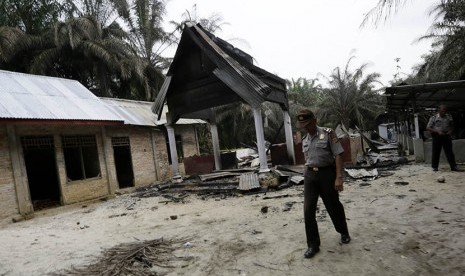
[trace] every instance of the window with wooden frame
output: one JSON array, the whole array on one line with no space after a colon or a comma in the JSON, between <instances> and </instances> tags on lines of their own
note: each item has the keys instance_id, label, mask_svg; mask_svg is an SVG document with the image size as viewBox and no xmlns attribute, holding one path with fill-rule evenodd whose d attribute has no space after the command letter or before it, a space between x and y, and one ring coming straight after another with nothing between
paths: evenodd
<instances>
[{"instance_id":1,"label":"window with wooden frame","mask_svg":"<svg viewBox=\"0 0 465 276\"><path fill-rule=\"evenodd\" d=\"M90 135L86 136L62 136L62 144L64 155L65 165L68 181L82 180L101 176L100 175L100 166L96 139L94 135Z\"/></svg>"}]
</instances>

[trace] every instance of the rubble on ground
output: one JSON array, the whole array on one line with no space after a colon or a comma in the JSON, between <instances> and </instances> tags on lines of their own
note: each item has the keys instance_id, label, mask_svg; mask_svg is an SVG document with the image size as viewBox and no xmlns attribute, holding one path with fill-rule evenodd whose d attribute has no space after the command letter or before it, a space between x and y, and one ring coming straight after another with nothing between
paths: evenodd
<instances>
[{"instance_id":1,"label":"rubble on ground","mask_svg":"<svg viewBox=\"0 0 465 276\"><path fill-rule=\"evenodd\" d=\"M186 197L190 194L195 194L199 196L203 199L214 198L222 199L247 194L265 193L271 191L285 189L295 185L303 185L304 178L303 174L305 167L304 165L277 165L273 167L267 172L259 172L259 163L254 163L257 158L255 152L250 149L238 151L237 158L237 168L233 169L215 171L211 173L187 176L180 181L169 181L155 184L137 189L133 196L138 197L148 197L159 196L164 197L163 203L174 202L174 203L183 202ZM350 182L360 180L366 181L393 174L392 170L396 169L400 166L409 162L406 157L398 156L397 150L391 149L378 152L370 151L363 156L359 156L355 165L345 165L345 181Z\"/></svg>"},{"instance_id":2,"label":"rubble on ground","mask_svg":"<svg viewBox=\"0 0 465 276\"><path fill-rule=\"evenodd\" d=\"M83 267L75 267L66 271L64 274L69 275L161 275L167 269L176 267L185 263L194 258L191 256L178 256L172 253L181 247L186 246L187 238L173 239L166 239L160 238L158 239L117 245L104 251L98 261ZM55 275L64 275L60 273Z\"/></svg>"}]
</instances>

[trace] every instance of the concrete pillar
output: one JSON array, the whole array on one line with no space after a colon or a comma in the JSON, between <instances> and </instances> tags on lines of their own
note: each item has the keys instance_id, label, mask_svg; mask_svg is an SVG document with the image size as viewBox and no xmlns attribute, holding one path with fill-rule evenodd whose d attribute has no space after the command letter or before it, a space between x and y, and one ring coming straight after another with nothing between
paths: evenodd
<instances>
[{"instance_id":1,"label":"concrete pillar","mask_svg":"<svg viewBox=\"0 0 465 276\"><path fill-rule=\"evenodd\" d=\"M216 121L216 115L214 110L210 119L210 129L212 137L212 143L214 154L215 168L216 170L220 170L222 169L221 164L221 155L219 141L218 131Z\"/></svg>"},{"instance_id":2,"label":"concrete pillar","mask_svg":"<svg viewBox=\"0 0 465 276\"><path fill-rule=\"evenodd\" d=\"M263 126L263 122L261 114L261 110L258 108L253 108L253 112L254 116L255 126L257 141L258 154L259 154L260 167L259 171L260 173L264 172L268 172L269 170L267 163L267 160L265 146L264 133Z\"/></svg>"},{"instance_id":3,"label":"concrete pillar","mask_svg":"<svg viewBox=\"0 0 465 276\"><path fill-rule=\"evenodd\" d=\"M27 174L25 170L25 166L20 156L20 149L21 145L17 138L16 133L15 127L11 125L7 125L8 144L9 144L11 162L13 174L16 193L18 205L19 213L26 218L33 217L33 208L32 203L30 199L28 183Z\"/></svg>"},{"instance_id":4,"label":"concrete pillar","mask_svg":"<svg viewBox=\"0 0 465 276\"><path fill-rule=\"evenodd\" d=\"M153 129L150 131L151 137L152 151L154 163L155 173L155 180L159 181L159 173L160 169L159 167L159 163L157 159L157 148L155 138L155 129Z\"/></svg>"},{"instance_id":5,"label":"concrete pillar","mask_svg":"<svg viewBox=\"0 0 465 276\"><path fill-rule=\"evenodd\" d=\"M420 114L416 113L414 115L415 132L415 138L419 139L420 137L419 120L419 115Z\"/></svg>"},{"instance_id":6,"label":"concrete pillar","mask_svg":"<svg viewBox=\"0 0 465 276\"><path fill-rule=\"evenodd\" d=\"M288 160L291 161L294 166L296 163L294 148L294 144L292 131L291 120L289 114L289 112L285 110L283 112L284 126L286 142L288 156Z\"/></svg>"},{"instance_id":7,"label":"concrete pillar","mask_svg":"<svg viewBox=\"0 0 465 276\"><path fill-rule=\"evenodd\" d=\"M174 129L172 126L172 121L171 114L168 112L166 115L167 120L167 124L165 126L167 130L170 152L171 160L172 164L171 165L173 176L174 179L178 179L181 178L179 171L179 167L177 151L176 147L175 134Z\"/></svg>"},{"instance_id":8,"label":"concrete pillar","mask_svg":"<svg viewBox=\"0 0 465 276\"><path fill-rule=\"evenodd\" d=\"M111 137L107 137L106 133L106 129L103 125L101 128L101 133L103 146L104 150L103 149L107 176L108 188L109 195L114 195L117 188L117 180L116 173L115 169L112 169L116 166L110 162L109 157L112 153Z\"/></svg>"},{"instance_id":9,"label":"concrete pillar","mask_svg":"<svg viewBox=\"0 0 465 276\"><path fill-rule=\"evenodd\" d=\"M424 143L422 139L415 138L414 140L413 138L413 143L415 159L416 162L424 162L425 160Z\"/></svg>"},{"instance_id":10,"label":"concrete pillar","mask_svg":"<svg viewBox=\"0 0 465 276\"><path fill-rule=\"evenodd\" d=\"M66 173L64 155L62 143L61 136L58 132L53 135L54 143L54 147L55 155L57 166L57 171L59 180L59 184L61 193L61 205L67 205L69 202L69 197L67 191L67 177Z\"/></svg>"}]
</instances>

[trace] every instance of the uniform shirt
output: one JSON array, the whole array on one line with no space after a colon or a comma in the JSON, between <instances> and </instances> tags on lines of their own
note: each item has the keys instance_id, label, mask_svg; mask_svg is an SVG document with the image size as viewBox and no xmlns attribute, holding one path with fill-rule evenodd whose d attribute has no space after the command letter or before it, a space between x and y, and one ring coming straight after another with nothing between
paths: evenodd
<instances>
[{"instance_id":1,"label":"uniform shirt","mask_svg":"<svg viewBox=\"0 0 465 276\"><path fill-rule=\"evenodd\" d=\"M333 130L328 128L322 128L317 125L317 130L316 134L312 137L308 134L304 137L302 143L302 147L305 159L305 165L312 167L320 167L335 166L335 156L340 154L344 152L342 146Z\"/></svg>"},{"instance_id":2,"label":"uniform shirt","mask_svg":"<svg viewBox=\"0 0 465 276\"><path fill-rule=\"evenodd\" d=\"M453 124L452 118L447 114L446 116L442 117L439 116L439 114L435 114L437 115L432 116L429 121L426 128L430 128L435 130L436 131L440 131L444 133L446 133L452 130Z\"/></svg>"}]
</instances>

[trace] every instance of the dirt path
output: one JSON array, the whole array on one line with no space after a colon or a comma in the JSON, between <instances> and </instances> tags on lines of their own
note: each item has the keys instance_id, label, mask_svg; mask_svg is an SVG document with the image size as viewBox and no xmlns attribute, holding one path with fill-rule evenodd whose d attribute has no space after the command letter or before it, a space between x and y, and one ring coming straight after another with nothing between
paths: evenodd
<instances>
[{"instance_id":1,"label":"dirt path","mask_svg":"<svg viewBox=\"0 0 465 276\"><path fill-rule=\"evenodd\" d=\"M425 164L406 165L395 171L393 175L370 181L358 181L348 182L341 198L346 210L352 241L349 245L339 245L339 236L335 231L320 200L319 225L322 242L321 251L311 260L302 258L306 247L303 219L303 186L295 186L281 191L221 199L209 198L205 201L194 195L187 197L184 203L160 203L164 198L159 197L139 198L126 194L105 202L61 207L40 212L34 219L13 224L3 220L0 225L0 275L42 275L63 271L74 266L81 267L96 261L104 250L123 243L151 240L161 238L187 238L188 242L174 253L178 256L189 256L190 260L181 262L174 268L154 268L155 272L174 275L465 275L465 172L433 171ZM436 178L441 175L445 177L446 183L438 183ZM269 199L263 198L280 196L284 197ZM266 205L268 212L261 211Z\"/></svg>"}]
</instances>

